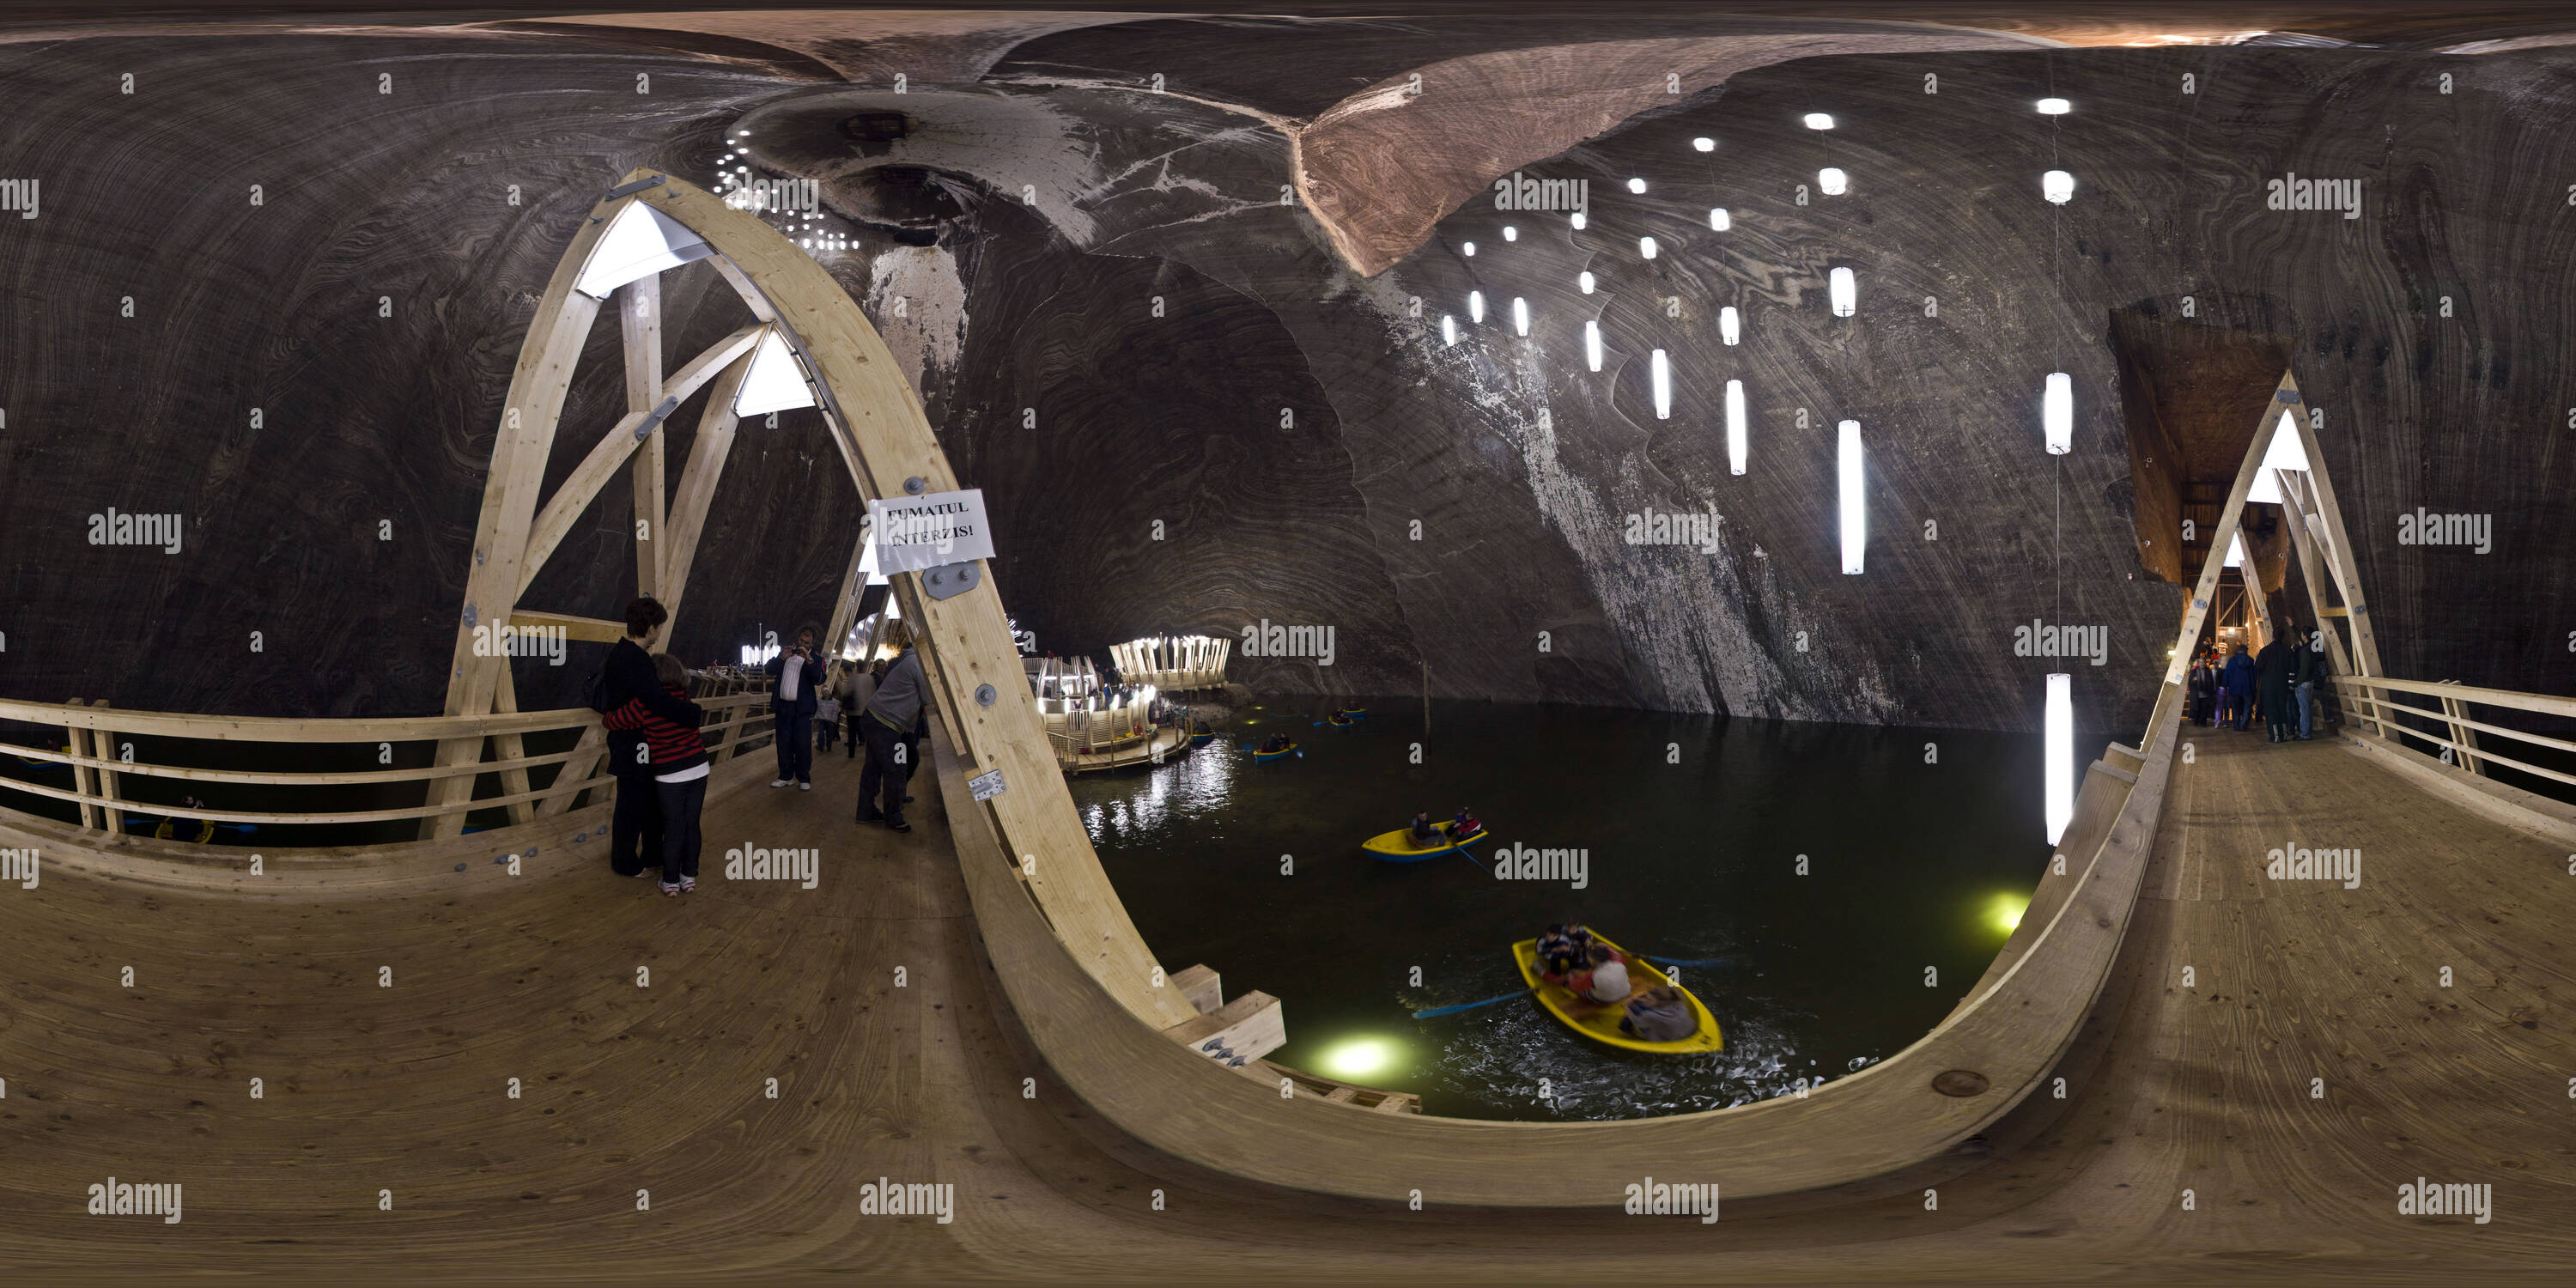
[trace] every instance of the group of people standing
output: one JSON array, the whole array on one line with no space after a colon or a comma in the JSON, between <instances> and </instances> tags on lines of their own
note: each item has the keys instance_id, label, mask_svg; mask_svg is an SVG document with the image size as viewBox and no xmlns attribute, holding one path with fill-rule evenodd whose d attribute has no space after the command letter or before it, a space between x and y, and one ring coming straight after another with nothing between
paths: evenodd
<instances>
[{"instance_id":1,"label":"group of people standing","mask_svg":"<svg viewBox=\"0 0 2576 1288\"><path fill-rule=\"evenodd\" d=\"M690 698L688 671L672 653L652 651L669 613L656 599L643 596L626 606L624 637L613 645L590 698L607 733L609 770L618 782L610 831L612 869L622 876L651 876L657 861L663 894L675 896L695 890L702 844L701 819L711 767L702 733L704 709ZM854 663L825 663L815 656L815 628L800 629L794 644L767 664L778 768L773 789L793 783L810 792L813 754L837 741L846 720L850 756L864 743L870 756L862 772L858 819L908 833L902 810L910 775L927 737L926 689L907 625L890 621L885 637L898 654L871 669Z\"/></svg>"},{"instance_id":2,"label":"group of people standing","mask_svg":"<svg viewBox=\"0 0 2576 1288\"><path fill-rule=\"evenodd\" d=\"M2283 620L2280 634L2251 656L2241 643L2215 648L2195 659L2187 677L2187 718L2201 726L2246 730L2255 719L2264 724L2270 742L2312 739L2318 715L2318 691L2327 673L2323 638L2301 632L2295 623Z\"/></svg>"},{"instance_id":3,"label":"group of people standing","mask_svg":"<svg viewBox=\"0 0 2576 1288\"><path fill-rule=\"evenodd\" d=\"M855 662L824 662L815 656L815 628L800 629L792 646L768 663L778 768L772 789L794 784L810 792L813 754L846 736L848 755L855 757L863 744L869 756L862 768L856 822L881 822L895 833L911 831L903 813L910 774L919 765L928 734L926 686L907 622L899 619L887 622L883 638L897 655L866 668Z\"/></svg>"}]
</instances>

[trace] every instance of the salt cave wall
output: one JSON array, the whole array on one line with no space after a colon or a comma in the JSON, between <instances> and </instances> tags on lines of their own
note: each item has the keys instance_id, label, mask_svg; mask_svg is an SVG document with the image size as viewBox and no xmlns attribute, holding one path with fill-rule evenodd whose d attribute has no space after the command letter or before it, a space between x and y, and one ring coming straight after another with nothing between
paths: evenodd
<instances>
[{"instance_id":1,"label":"salt cave wall","mask_svg":"<svg viewBox=\"0 0 2576 1288\"><path fill-rule=\"evenodd\" d=\"M2545 50L2464 57L2294 49L2040 50L1992 36L1729 70L1592 137L1541 145L1552 103L1495 97L1527 57L1578 80L1595 51L1549 41L1687 37L1690 25L1545 33L1539 23L1259 24L1154 19L996 42L989 33L896 96L863 53L630 33L92 40L0 49L17 170L46 177L44 218L0 221L0 365L9 622L0 693L273 715L434 711L497 409L536 292L604 177L643 163L704 183L733 128L754 130L753 165L817 178L852 251L825 257L915 376L952 459L994 504L1005 602L1050 652L1091 652L1146 631L1334 624L1336 662L1247 659L1236 675L1261 687L1623 704L1820 719L2031 728L2047 660L2012 655L2012 628L2036 617L2105 627L2105 665L2074 665L2085 727L2126 737L2144 716L2183 593L2142 569L2108 318L2124 308L2288 336L2352 525L2385 659L2395 673L2539 690L2564 687L2570 570L2551 536L2569 495L2566 295L2546 275L2574 259L2565 189L2570 56ZM677 647L694 661L828 610L858 506L818 423L806 412L744 435L717 503ZM1399 192L1409 152L1337 199L1452 211L1369 276L1300 192L1293 134L1372 86L1416 149L1537 146L1523 172L1592 181L1588 228L1437 186ZM613 487L530 593L531 606L608 617L633 583L623 489ZM1862 422L1871 471L1869 571L1844 577L1834 551L1832 423ZM551 482L617 414L613 329L599 330L558 441ZM189 516L183 554L88 548L86 516L109 507ZM675 360L733 327L738 305L694 269L671 287ZM2416 506L2495 515L2494 553L2399 545L2395 516ZM2265 209L2263 181L2287 173L2363 180L2362 217ZM1716 550L1628 545L1626 519L1647 509L1722 514ZM2047 370L2074 373L2079 430L2062 468L2039 451L2037 392ZM1752 414L1749 472L1729 475L1717 412L1725 380L1743 380ZM1473 109L1388 97L1419 66L1480 78ZM835 131L857 110L901 112L908 137L867 150ZM1644 368L1661 347L1677 373L1674 417L1654 417ZM1834 264L1858 271L1859 315L1830 318L1822 279ZM523 705L568 701L567 677L522 662ZM2062 210L2038 199L2051 156L2080 186ZM1604 370L1582 362L1583 320L1602 324ZM671 470L684 458L695 406L672 418ZM2051 91L2078 105L2054 126L2029 106ZM1813 191L1823 164L1851 174L1849 195ZM1742 311L1742 344L1717 336L1723 306ZM1509 333L1513 297L1532 309L1531 336ZM263 208L232 195L273 174Z\"/></svg>"}]
</instances>

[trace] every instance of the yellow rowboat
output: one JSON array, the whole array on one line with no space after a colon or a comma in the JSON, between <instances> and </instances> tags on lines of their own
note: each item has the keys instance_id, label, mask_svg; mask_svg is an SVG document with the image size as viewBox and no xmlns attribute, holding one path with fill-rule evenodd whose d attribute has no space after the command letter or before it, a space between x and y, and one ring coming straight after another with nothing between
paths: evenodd
<instances>
[{"instance_id":1,"label":"yellow rowboat","mask_svg":"<svg viewBox=\"0 0 2576 1288\"><path fill-rule=\"evenodd\" d=\"M1444 821L1432 825L1442 834L1438 842L1418 844L1412 839L1409 827L1380 834L1364 842L1362 848L1383 861L1394 862L1415 862L1463 848L1484 839L1488 832L1482 829L1464 838L1453 841L1447 837L1454 824Z\"/></svg>"},{"instance_id":2,"label":"yellow rowboat","mask_svg":"<svg viewBox=\"0 0 2576 1288\"><path fill-rule=\"evenodd\" d=\"M1535 938L1516 943L1512 950L1523 976L1541 1005L1559 1020L1586 1038L1626 1050L1667 1055L1722 1051L1722 1035L1715 1019L1696 995L1674 983L1661 969L1595 934L1595 941L1622 953L1635 992L1660 985L1672 985L1682 994L1699 1026L1688 1038L1667 1042L1644 1041L1620 1031L1619 1024L1625 1010L1619 1005L1577 1007L1573 993L1564 985L1542 983Z\"/></svg>"}]
</instances>

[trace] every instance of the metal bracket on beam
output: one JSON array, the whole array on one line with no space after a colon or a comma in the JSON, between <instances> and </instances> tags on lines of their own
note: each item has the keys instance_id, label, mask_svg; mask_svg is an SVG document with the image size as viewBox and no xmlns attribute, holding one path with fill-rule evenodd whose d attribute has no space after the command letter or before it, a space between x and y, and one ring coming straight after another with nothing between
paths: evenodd
<instances>
[{"instance_id":1,"label":"metal bracket on beam","mask_svg":"<svg viewBox=\"0 0 2576 1288\"><path fill-rule=\"evenodd\" d=\"M934 600L944 600L966 592L980 583L980 569L976 562L968 561L923 569L919 574L921 588Z\"/></svg>"},{"instance_id":2,"label":"metal bracket on beam","mask_svg":"<svg viewBox=\"0 0 2576 1288\"><path fill-rule=\"evenodd\" d=\"M2283 403L2295 404L2301 401L2299 393L2293 390L2281 389L2275 392L2276 400Z\"/></svg>"},{"instance_id":3,"label":"metal bracket on beam","mask_svg":"<svg viewBox=\"0 0 2576 1288\"><path fill-rule=\"evenodd\" d=\"M646 438L669 416L677 410L680 400L676 397L665 397L662 402L646 415L635 431L635 437L639 442Z\"/></svg>"},{"instance_id":4,"label":"metal bracket on beam","mask_svg":"<svg viewBox=\"0 0 2576 1288\"><path fill-rule=\"evenodd\" d=\"M643 179L614 187L607 192L604 199L611 200L650 188L665 185L668 176L654 175Z\"/></svg>"}]
</instances>

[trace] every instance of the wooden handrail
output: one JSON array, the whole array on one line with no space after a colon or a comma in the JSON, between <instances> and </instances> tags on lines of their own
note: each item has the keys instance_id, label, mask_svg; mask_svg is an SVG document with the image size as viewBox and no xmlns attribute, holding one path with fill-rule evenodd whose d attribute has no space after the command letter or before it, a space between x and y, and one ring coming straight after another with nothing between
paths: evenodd
<instances>
[{"instance_id":1,"label":"wooden handrail","mask_svg":"<svg viewBox=\"0 0 2576 1288\"><path fill-rule=\"evenodd\" d=\"M2571 698L2453 684L2400 680L2378 675L2359 676L2337 675L2328 678L2339 689L2348 686L2434 696L2561 716L2576 717L2576 698Z\"/></svg>"},{"instance_id":2,"label":"wooden handrail","mask_svg":"<svg viewBox=\"0 0 2576 1288\"><path fill-rule=\"evenodd\" d=\"M452 717L278 718L162 713L0 699L0 720L133 734L219 740L286 742L332 741L349 743L434 740L573 727L598 720L597 714L583 709Z\"/></svg>"},{"instance_id":3,"label":"wooden handrail","mask_svg":"<svg viewBox=\"0 0 2576 1288\"><path fill-rule=\"evenodd\" d=\"M2490 748L2464 745L2451 739L2409 728L2382 717L2377 722L2386 734L2413 739L2450 749L2458 756L2507 766L2523 772L2576 786L2576 774L2531 764L2497 753ZM2562 741L2486 725L2460 717L2394 703L2347 695L2346 700L2380 709L2390 709L2455 726L2466 725L2516 738L2565 748L2571 745ZM2383 687L2378 677L2367 677L2352 688Z\"/></svg>"},{"instance_id":4,"label":"wooden handrail","mask_svg":"<svg viewBox=\"0 0 2576 1288\"><path fill-rule=\"evenodd\" d=\"M580 792L614 783L613 776L596 775L600 715L586 708L470 717L291 719L128 711L88 705L0 700L0 718L65 728L73 735L72 745L61 752L0 742L0 753L70 766L76 775L71 790L19 780L0 780L0 789L79 804L83 826L121 833L126 810L215 822L294 825L332 825L430 818L576 797ZM225 741L290 742L348 745L490 737L575 729L584 731L584 740L565 752L370 770L291 772L229 770L125 760L104 754L109 735ZM504 786L524 786L525 770L542 765L565 766L550 785L476 799L432 800L422 805L367 810L267 811L228 810L128 800L115 783L120 776L256 785L325 788L449 780L491 773L504 775ZM740 754L774 722L765 690L757 688L693 699L714 717L701 727L712 760L723 761Z\"/></svg>"},{"instance_id":5,"label":"wooden handrail","mask_svg":"<svg viewBox=\"0 0 2576 1288\"><path fill-rule=\"evenodd\" d=\"M2454 724L2576 754L2576 742L2494 725L2466 717L2381 699L2376 699L2355 694L2346 694L2347 700L2396 712L2402 712L2447 724ZM2388 687L2374 676L2368 681L2350 684L2351 690ZM2347 685L2339 681L2336 686L2340 693Z\"/></svg>"}]
</instances>

